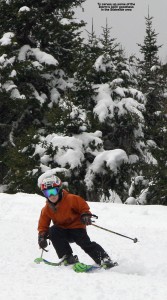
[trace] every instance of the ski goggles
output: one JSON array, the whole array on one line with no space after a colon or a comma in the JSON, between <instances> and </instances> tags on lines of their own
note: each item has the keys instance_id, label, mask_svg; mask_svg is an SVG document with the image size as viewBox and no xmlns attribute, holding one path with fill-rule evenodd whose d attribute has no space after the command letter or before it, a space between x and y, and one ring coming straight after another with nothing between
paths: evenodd
<instances>
[{"instance_id":1,"label":"ski goggles","mask_svg":"<svg viewBox=\"0 0 167 300\"><path fill-rule=\"evenodd\" d=\"M55 196L58 195L60 189L55 187L54 188L46 189L42 191L45 197L48 198L51 196Z\"/></svg>"}]
</instances>

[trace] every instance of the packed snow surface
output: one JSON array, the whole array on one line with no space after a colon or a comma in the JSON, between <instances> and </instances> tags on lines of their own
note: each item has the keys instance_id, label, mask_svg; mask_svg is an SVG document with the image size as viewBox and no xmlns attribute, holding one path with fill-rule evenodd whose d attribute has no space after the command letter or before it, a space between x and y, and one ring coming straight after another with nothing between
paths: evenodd
<instances>
[{"instance_id":1,"label":"packed snow surface","mask_svg":"<svg viewBox=\"0 0 167 300\"><path fill-rule=\"evenodd\" d=\"M88 226L88 232L91 238L103 246L110 256L119 263L119 266L109 270L101 270L89 274L83 273L77 274L68 266L54 267L43 264L36 265L33 260L41 255L37 242L37 224L40 211L46 201L42 196L29 194L20 193L13 195L2 193L0 195L0 232L1 236L0 255L0 300L49 300L53 299L60 300L83 300L87 299L92 300L163 300L167 299L167 253L166 249L167 245L167 207L163 206L152 206L128 205L109 203L89 203L92 212L100 217L95 224L134 238L137 237L139 242L134 244L132 240L115 235L92 226ZM78 255L81 261L89 264L92 263L92 259L76 245L72 244L73 252ZM51 244L48 248L49 252L44 254L44 258L56 262L58 258Z\"/></svg>"}]
</instances>

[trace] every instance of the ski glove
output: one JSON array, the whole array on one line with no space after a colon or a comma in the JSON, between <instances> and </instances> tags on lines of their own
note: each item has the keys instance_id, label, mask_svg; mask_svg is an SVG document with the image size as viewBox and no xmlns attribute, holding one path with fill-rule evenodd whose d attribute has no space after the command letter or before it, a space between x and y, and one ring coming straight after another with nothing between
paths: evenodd
<instances>
[{"instance_id":1,"label":"ski glove","mask_svg":"<svg viewBox=\"0 0 167 300\"><path fill-rule=\"evenodd\" d=\"M40 235L39 233L38 238L38 243L40 248L44 250L48 245L47 240L47 239L46 235Z\"/></svg>"},{"instance_id":2,"label":"ski glove","mask_svg":"<svg viewBox=\"0 0 167 300\"><path fill-rule=\"evenodd\" d=\"M83 213L81 216L81 223L83 223L85 225L91 225L92 223L91 219L92 215L93 214L87 213Z\"/></svg>"}]
</instances>

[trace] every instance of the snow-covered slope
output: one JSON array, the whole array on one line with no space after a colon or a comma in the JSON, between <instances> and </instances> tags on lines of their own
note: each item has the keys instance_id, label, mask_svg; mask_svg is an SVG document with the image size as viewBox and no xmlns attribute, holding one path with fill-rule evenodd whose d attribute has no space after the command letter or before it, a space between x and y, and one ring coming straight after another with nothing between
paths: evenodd
<instances>
[{"instance_id":1,"label":"snow-covered slope","mask_svg":"<svg viewBox=\"0 0 167 300\"><path fill-rule=\"evenodd\" d=\"M167 207L159 206L131 206L119 204L105 203L90 203L92 213L97 214L99 218L96 224L129 236L133 238L136 237L140 240L136 244L132 241L104 231L91 226L88 227L88 232L92 240L99 242L111 256L115 260L119 262L119 266L113 269L107 271L101 270L95 273L88 274L82 273L76 273L68 267L53 267L42 264L37 265L33 262L35 258L40 256L41 252L38 247L37 242L37 224L40 211L45 202L44 198L37 195L32 195L20 193L13 195L1 193L0 200L0 300L49 300L53 299L58 300L83 300L87 299L92 300L163 300L167 299L167 233ZM81 261L92 264L92 260L76 245L72 244L74 253L78 255ZM45 258L52 261L59 261L51 245L50 244L48 253L44 254Z\"/></svg>"}]
</instances>

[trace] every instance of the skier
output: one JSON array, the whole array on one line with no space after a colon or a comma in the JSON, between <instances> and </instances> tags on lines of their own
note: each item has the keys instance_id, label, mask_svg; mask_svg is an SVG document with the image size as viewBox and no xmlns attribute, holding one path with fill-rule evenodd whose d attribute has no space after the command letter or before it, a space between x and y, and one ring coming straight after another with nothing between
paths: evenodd
<instances>
[{"instance_id":1,"label":"skier","mask_svg":"<svg viewBox=\"0 0 167 300\"><path fill-rule=\"evenodd\" d=\"M91 219L92 215L89 207L87 203L84 199L77 195L72 194L63 189L61 179L54 175L44 178L41 183L40 188L43 194L47 199L46 204L43 208L39 219L38 228L39 233L38 236L38 243L40 248L44 250L48 245L47 239L51 240L52 244L56 251L59 258L63 260L64 264L68 265L78 263L78 259L77 255L73 255L73 252L70 243L74 242L82 248L97 264L106 269L115 266L115 263L111 260L109 256L101 246L95 242L90 240L86 230L86 226L92 223ZM50 226L51 221L54 223Z\"/></svg>"}]
</instances>

